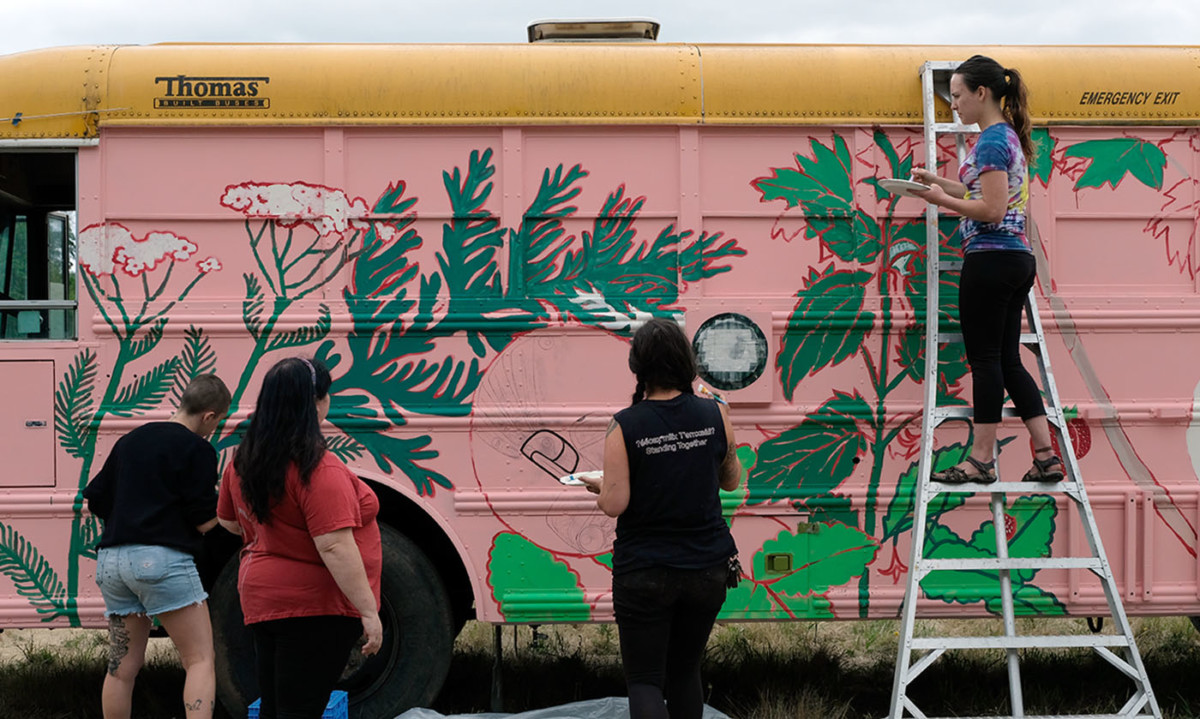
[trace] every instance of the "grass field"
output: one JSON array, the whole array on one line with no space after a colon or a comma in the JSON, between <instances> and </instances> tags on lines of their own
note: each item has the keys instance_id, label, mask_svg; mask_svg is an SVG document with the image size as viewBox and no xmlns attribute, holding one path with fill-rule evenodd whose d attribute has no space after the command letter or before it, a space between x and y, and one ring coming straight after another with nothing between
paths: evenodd
<instances>
[{"instance_id":1,"label":"grass field","mask_svg":"<svg viewBox=\"0 0 1200 719\"><path fill-rule=\"evenodd\" d=\"M713 632L704 671L708 703L736 719L875 719L886 715L891 691L898 624L889 620L864 622L719 625ZM624 693L615 627L605 625L504 628L504 709L513 712ZM0 636L8 650L0 654L0 717L47 719L99 717L99 690L105 666L104 633L60 630L55 632L6 632ZM1027 713L1095 713L1120 709L1131 686L1115 669L1085 649L1063 653L1027 652L1021 665ZM921 708L932 715L995 715L1007 713L1007 671L1001 653L963 652L944 656L914 685L912 693ZM1200 637L1186 618L1135 619L1140 647L1166 718L1200 717ZM470 623L459 637L447 685L433 707L445 714L487 711L490 705L493 630L490 625ZM158 640L138 685L134 716L157 719L180 716L179 694L184 676L165 640ZM919 631L959 634L992 632L988 621L941 621L920 626ZM1050 621L1060 633L1088 631L1083 620L1042 620L1038 632ZM1021 631L1034 634L1031 623Z\"/></svg>"}]
</instances>

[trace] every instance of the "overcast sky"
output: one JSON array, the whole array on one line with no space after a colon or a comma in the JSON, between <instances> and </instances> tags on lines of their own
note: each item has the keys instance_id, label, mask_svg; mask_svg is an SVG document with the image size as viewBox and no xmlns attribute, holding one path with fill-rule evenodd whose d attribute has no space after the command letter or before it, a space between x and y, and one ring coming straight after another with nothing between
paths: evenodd
<instances>
[{"instance_id":1,"label":"overcast sky","mask_svg":"<svg viewBox=\"0 0 1200 719\"><path fill-rule=\"evenodd\" d=\"M661 42L757 42L951 44L1200 44L1200 0L820 0L609 0L603 3L563 0L0 0L0 54L45 47L80 44L143 44L172 41L255 42L525 42L525 26L534 19L647 16L662 22Z\"/></svg>"}]
</instances>

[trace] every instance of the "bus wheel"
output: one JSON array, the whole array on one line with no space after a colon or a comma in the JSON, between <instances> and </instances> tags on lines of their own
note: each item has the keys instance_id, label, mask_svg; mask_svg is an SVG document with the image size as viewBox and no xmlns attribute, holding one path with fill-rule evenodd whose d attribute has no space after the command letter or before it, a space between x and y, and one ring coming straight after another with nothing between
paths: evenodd
<instances>
[{"instance_id":1,"label":"bus wheel","mask_svg":"<svg viewBox=\"0 0 1200 719\"><path fill-rule=\"evenodd\" d=\"M415 706L427 706L438 694L449 668L455 634L450 604L436 570L418 547L410 540L387 525L381 525L383 555L381 620L383 625L383 646L375 656L365 657L354 650L337 687L350 693L350 717L394 716ZM210 599L216 657L217 693L222 705L232 717L246 717L246 707L258 697L252 634L244 625L237 590L237 556L228 563L216 581Z\"/></svg>"}]
</instances>

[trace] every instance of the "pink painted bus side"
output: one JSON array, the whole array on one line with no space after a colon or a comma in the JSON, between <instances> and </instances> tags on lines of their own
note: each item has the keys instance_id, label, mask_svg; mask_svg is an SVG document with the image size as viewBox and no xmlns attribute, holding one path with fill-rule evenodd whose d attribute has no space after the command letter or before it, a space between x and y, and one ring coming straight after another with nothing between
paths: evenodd
<instances>
[{"instance_id":1,"label":"pink painted bus side","mask_svg":"<svg viewBox=\"0 0 1200 719\"><path fill-rule=\"evenodd\" d=\"M327 443L380 494L388 557L385 581L388 651L348 679L358 711L369 713L426 703L439 691L456 628L470 618L496 623L609 622L613 523L595 509L593 496L557 478L600 467L604 427L634 390L626 361L630 330L649 315L676 316L694 342L704 384L729 400L745 476L723 499L746 573L723 609L723 620L895 618L903 596L922 404L925 256L924 204L878 190L877 179L905 175L922 152L922 134L912 118L843 117L711 122L652 116L567 121L553 116L407 121L347 114L311 121L282 108L290 75L262 59L284 50L249 51L236 74L206 52L171 47L161 57L194 59L188 102L270 76L219 118L188 114L180 79L117 117L48 137L0 137L0 374L11 397L0 417L6 470L0 481L0 626L101 626L103 605L93 579L98 522L83 511L78 492L122 432L166 415L188 376L214 370L234 389L235 411L212 440L227 462L266 368L285 355L319 356L335 376ZM1095 117L1041 121L1031 171L1031 233L1039 263L1039 296L1070 434L1129 614L1200 614L1196 550L1200 503L1200 372L1194 360L1198 322L1196 237L1200 143L1194 115L1108 123ZM206 564L222 657L222 699L232 705L254 696L228 545L214 538ZM1034 493L1010 497L1005 523L1014 555L1077 555L1084 540L1068 503ZM1092 615L1105 609L1099 584L1045 569L1014 578L1019 611L1032 615ZM952 497L932 515L927 554L949 557L994 554L985 505ZM996 610L1000 588L985 576L943 571L923 582L923 616L979 616ZM965 360L952 347L942 356L943 393L966 404L971 393ZM133 49L128 83L178 77L150 48ZM1020 427L1004 425L1001 472L1023 473L1030 455ZM964 422L939 434L938 463L957 463L970 441ZM73 211L78 238L41 246ZM249 99L275 101L276 116L255 118ZM9 132L34 133L38 113L30 110ZM956 251L955 222L943 224L943 253ZM648 48L610 48L624 63ZM744 48L738 57L761 58L779 48ZM953 173L952 147L940 152Z\"/></svg>"}]
</instances>

